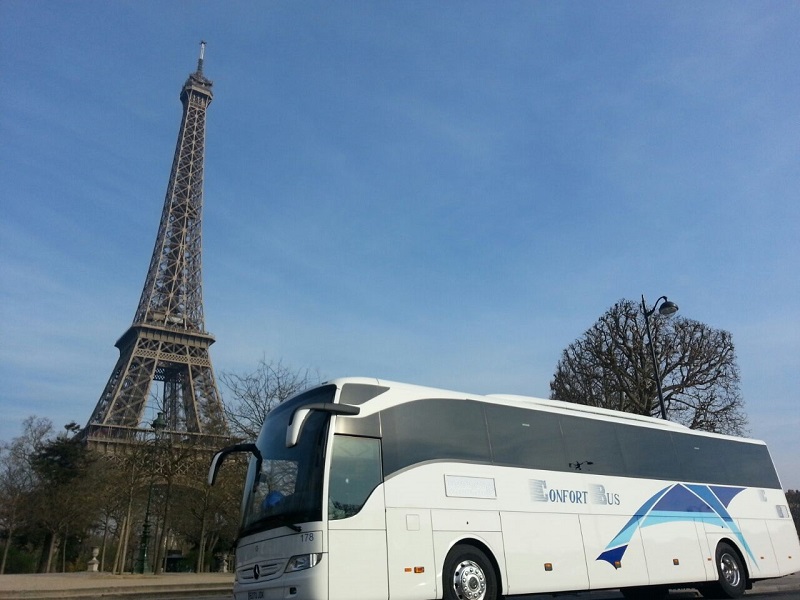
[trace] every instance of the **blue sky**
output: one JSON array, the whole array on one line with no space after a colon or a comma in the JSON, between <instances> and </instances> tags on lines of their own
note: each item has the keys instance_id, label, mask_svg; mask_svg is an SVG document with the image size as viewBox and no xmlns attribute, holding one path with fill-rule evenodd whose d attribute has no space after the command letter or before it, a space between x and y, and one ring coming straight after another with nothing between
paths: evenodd
<instances>
[{"instance_id":1,"label":"blue sky","mask_svg":"<svg viewBox=\"0 0 800 600\"><path fill-rule=\"evenodd\" d=\"M604 2L55 2L1 0L0 5L0 279L0 439L11 440L28 414L86 423L119 354L113 345L133 319L155 238L181 113L179 89L196 66L200 39L207 41L205 69L216 94L208 113L203 243L206 328L218 338L211 351L216 373L252 371L262 357L327 376L366 375L482 393L505 392L546 397L560 353L618 300L667 295L681 306L681 315L733 333L751 434L769 442L785 487L800 488L800 323L799 230L800 4L785 2Z\"/></svg>"}]
</instances>

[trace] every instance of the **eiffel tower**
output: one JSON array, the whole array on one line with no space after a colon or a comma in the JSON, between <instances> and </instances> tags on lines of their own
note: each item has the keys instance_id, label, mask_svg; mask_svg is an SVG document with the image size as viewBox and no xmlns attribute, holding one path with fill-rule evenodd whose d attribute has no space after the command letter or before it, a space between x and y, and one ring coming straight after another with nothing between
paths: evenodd
<instances>
[{"instance_id":1,"label":"eiffel tower","mask_svg":"<svg viewBox=\"0 0 800 600\"><path fill-rule=\"evenodd\" d=\"M226 439L227 427L208 349L216 341L205 329L202 296L201 258L201 227L206 110L212 99L212 82L203 75L205 42L201 42L197 71L190 74L181 91L183 114L157 237L141 297L131 326L116 343L120 356L82 435L91 447L107 453L114 453L120 445L138 443L147 436L149 425L142 425L148 401L158 409L165 431L190 443L206 447L217 446Z\"/></svg>"}]
</instances>

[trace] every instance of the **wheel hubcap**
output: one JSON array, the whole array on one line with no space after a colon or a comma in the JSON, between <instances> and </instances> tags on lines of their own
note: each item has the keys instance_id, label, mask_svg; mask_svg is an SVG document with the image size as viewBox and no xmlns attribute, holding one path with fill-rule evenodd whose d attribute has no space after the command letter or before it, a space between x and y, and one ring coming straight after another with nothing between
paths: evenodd
<instances>
[{"instance_id":1,"label":"wheel hubcap","mask_svg":"<svg viewBox=\"0 0 800 600\"><path fill-rule=\"evenodd\" d=\"M741 581L741 574L736 560L729 554L725 553L720 558L720 571L722 576L729 585L733 587L738 587Z\"/></svg>"},{"instance_id":2,"label":"wheel hubcap","mask_svg":"<svg viewBox=\"0 0 800 600\"><path fill-rule=\"evenodd\" d=\"M458 598L464 600L482 600L486 593L486 580L484 572L479 565L472 561L463 561L457 567L455 571L453 581L454 589Z\"/></svg>"}]
</instances>

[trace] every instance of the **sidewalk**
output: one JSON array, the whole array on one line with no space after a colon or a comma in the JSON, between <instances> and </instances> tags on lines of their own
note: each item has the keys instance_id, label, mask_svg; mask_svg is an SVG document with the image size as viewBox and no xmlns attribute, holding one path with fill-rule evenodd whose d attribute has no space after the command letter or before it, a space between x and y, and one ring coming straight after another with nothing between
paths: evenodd
<instances>
[{"instance_id":1,"label":"sidewalk","mask_svg":"<svg viewBox=\"0 0 800 600\"><path fill-rule=\"evenodd\" d=\"M170 573L159 575L114 575L107 573L83 573L55 574L0 575L0 600L51 600L55 598L81 600L85 599L124 600L152 600L166 598L232 598L233 574L209 573L198 574L190 573Z\"/></svg>"},{"instance_id":2,"label":"sidewalk","mask_svg":"<svg viewBox=\"0 0 800 600\"><path fill-rule=\"evenodd\" d=\"M0 575L0 600L48 600L57 599L90 600L96 599L111 600L161 600L165 598L232 598L233 575L214 573L200 574L124 575L113 575L106 573L72 573L59 574ZM800 596L800 572L786 577L756 583L746 595L779 591L797 590ZM578 595L558 595L562 599L577 598L583 600L589 600L594 597L604 597L615 596L614 591L582 593ZM690 591L672 592L674 598L690 598L700 596ZM548 598L553 597L547 594L531 596L527 598Z\"/></svg>"}]
</instances>

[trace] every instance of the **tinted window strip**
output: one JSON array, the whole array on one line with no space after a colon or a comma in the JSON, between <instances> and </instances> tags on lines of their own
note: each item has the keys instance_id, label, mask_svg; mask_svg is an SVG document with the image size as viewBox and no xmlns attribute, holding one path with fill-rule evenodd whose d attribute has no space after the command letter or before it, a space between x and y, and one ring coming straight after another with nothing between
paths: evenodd
<instances>
[{"instance_id":1,"label":"tinted window strip","mask_svg":"<svg viewBox=\"0 0 800 600\"><path fill-rule=\"evenodd\" d=\"M471 461L512 467L662 480L674 480L779 489L780 483L765 445L630 425L591 418L468 400L426 399L395 406L380 413L383 426L384 470L386 475L422 462L450 460Z\"/></svg>"}]
</instances>

